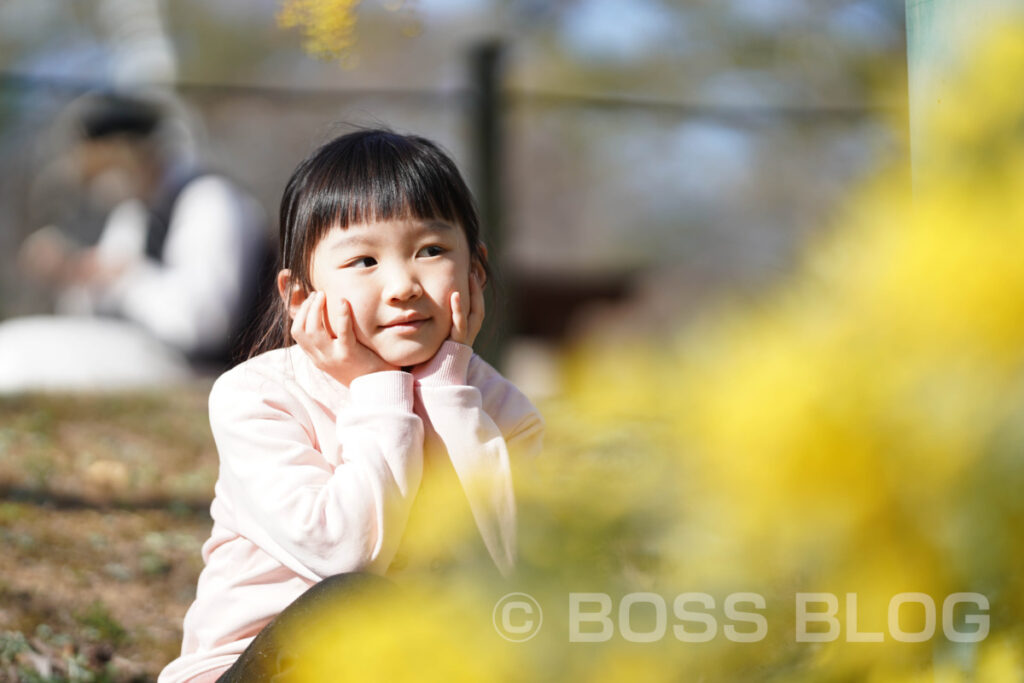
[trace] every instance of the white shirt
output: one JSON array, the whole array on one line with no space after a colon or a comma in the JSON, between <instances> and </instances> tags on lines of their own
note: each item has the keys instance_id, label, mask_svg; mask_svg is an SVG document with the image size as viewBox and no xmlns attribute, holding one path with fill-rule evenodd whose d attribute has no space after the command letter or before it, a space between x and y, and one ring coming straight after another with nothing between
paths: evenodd
<instances>
[{"instance_id":1,"label":"white shirt","mask_svg":"<svg viewBox=\"0 0 1024 683\"><path fill-rule=\"evenodd\" d=\"M139 324L160 341L189 355L221 351L229 344L229 336L246 312L244 308L260 264L266 237L262 232L262 210L254 200L244 195L227 180L216 175L204 175L186 184L174 203L160 263L146 256L145 247L149 216L143 204L137 200L128 200L118 205L109 216L98 245L101 258L113 264L129 261L130 265L113 283L99 291L89 292L94 312L110 313Z\"/></svg>"}]
</instances>

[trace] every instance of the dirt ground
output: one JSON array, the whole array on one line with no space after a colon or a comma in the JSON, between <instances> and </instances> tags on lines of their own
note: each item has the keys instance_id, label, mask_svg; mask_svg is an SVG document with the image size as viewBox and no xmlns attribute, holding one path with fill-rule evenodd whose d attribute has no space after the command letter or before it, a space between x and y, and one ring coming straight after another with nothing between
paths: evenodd
<instances>
[{"instance_id":1,"label":"dirt ground","mask_svg":"<svg viewBox=\"0 0 1024 683\"><path fill-rule=\"evenodd\" d=\"M165 393L56 396L34 395L0 398L0 591L0 681L153 681L161 668L178 653L183 616L194 595L197 576L202 566L200 549L210 530L209 506L217 469L217 458L207 421L206 402L210 384L202 382Z\"/></svg>"}]
</instances>

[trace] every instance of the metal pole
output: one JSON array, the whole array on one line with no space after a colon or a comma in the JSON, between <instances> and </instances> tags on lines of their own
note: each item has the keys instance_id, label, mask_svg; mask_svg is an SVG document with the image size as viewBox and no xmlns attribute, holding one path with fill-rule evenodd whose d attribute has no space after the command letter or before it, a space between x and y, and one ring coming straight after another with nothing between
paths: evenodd
<instances>
[{"instance_id":1,"label":"metal pole","mask_svg":"<svg viewBox=\"0 0 1024 683\"><path fill-rule=\"evenodd\" d=\"M475 100L472 115L472 147L475 158L476 196L480 213L482 238L488 248L489 262L495 277L488 287L491 293L507 283L502 276L502 264L504 252L504 229L501 172L503 167L501 77L502 44L498 41L490 41L473 47L470 54L471 70ZM507 292L500 293L499 301L489 296L484 328L478 338L477 350L487 361L499 366L515 321L515 313L512 309L512 299Z\"/></svg>"}]
</instances>

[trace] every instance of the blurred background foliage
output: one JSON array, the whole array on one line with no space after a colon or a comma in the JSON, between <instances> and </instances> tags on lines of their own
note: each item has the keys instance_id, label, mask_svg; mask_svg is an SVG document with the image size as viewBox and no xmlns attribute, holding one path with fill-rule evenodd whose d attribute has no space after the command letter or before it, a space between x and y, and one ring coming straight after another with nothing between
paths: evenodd
<instances>
[{"instance_id":1,"label":"blurred background foliage","mask_svg":"<svg viewBox=\"0 0 1024 683\"><path fill-rule=\"evenodd\" d=\"M474 100L467 54L482 41L503 41L505 267L511 287L546 293L580 286L588 292L555 323L520 320L518 349L545 349L532 366L511 363L549 423L545 456L518 467L522 569L511 583L495 580L469 537L463 564L433 573L426 552L392 603L376 602L304 634L306 680L347 673L365 678L385 663L393 680L553 680L1020 681L1024 676L1021 567L1024 311L1022 97L1024 28L1009 25L971 46L950 74L955 103L927 119L936 162L929 180L912 189L907 157L906 61L902 2L610 0L323 3L348 18L325 23L307 2L176 1L162 7L164 46L153 44L149 76L171 83L205 123L200 149L252 186L272 211L293 164L342 120L382 121L440 139L477 178L467 113ZM105 523L115 530L139 513L161 528L145 567L130 553L103 572L124 587L160 577L187 594L164 606L163 628L188 605L186 566L205 534L201 493L215 477L214 453L197 438L162 456L168 471L205 471L202 478L148 476L130 460L157 447L142 416L113 425L121 435L78 463L52 454L74 452L80 404L42 399L43 404L4 403L4 480L21 491L0 512L13 553L3 575L10 627L29 633L41 619L90 632L84 643L113 643L137 665L86 648L81 667L147 677L174 653L174 635L143 621L129 624L127 646L113 625L137 616L106 591L109 615L87 602L61 617L75 595L42 609L16 567L41 568L38 537L77 546L31 527L36 501L58 494L79 505L115 505ZM42 162L39 140L50 118L86 83L140 78L114 56L115 33L102 19L127 3L9 2L0 7L0 178L0 239L12 246L48 211L27 188ZM669 633L658 643L567 643L569 592L655 593L669 603ZM889 598L908 590L942 598L956 591L982 592L990 600L991 634L979 644L951 644L940 631L924 644L897 643L886 633ZM680 643L672 637L671 599L685 590L711 593L720 627L724 596L748 590L766 596L767 637L760 643ZM840 596L840 638L829 644L794 643L794 594L814 590ZM531 593L546 610L543 631L529 643L507 644L494 633L490 610L510 589ZM5 314L39 307L5 263L1 293ZM858 627L886 634L883 643L847 643L845 593L858 594ZM1 664L62 644L44 632L36 644L8 636ZM202 400L154 398L153 412L174 411L202 425ZM99 586L83 562L76 572L84 594ZM74 490L76 468L90 468L84 493ZM635 629L642 630L652 616L637 609ZM908 611L902 627L911 632L920 621Z\"/></svg>"}]
</instances>

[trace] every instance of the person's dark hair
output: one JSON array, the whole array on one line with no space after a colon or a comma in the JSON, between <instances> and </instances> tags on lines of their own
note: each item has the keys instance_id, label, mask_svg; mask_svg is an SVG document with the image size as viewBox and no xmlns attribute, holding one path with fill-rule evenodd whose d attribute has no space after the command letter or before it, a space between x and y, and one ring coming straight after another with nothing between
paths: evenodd
<instances>
[{"instance_id":1,"label":"person's dark hair","mask_svg":"<svg viewBox=\"0 0 1024 683\"><path fill-rule=\"evenodd\" d=\"M164 118L164 112L156 103L143 98L124 94L108 92L95 92L83 97L77 105L78 109L77 129L82 140L92 141L108 139L117 136L134 139L145 139L154 133Z\"/></svg>"},{"instance_id":2,"label":"person's dark hair","mask_svg":"<svg viewBox=\"0 0 1024 683\"><path fill-rule=\"evenodd\" d=\"M408 218L444 220L461 227L467 239L472 261L482 264L489 281L493 275L482 247L478 214L471 194L453 161L438 145L423 137L399 134L385 129L364 129L340 136L321 146L299 164L287 183L281 200L278 268L290 269L292 286L311 291L310 272L313 252L320 240L335 226ZM248 357L293 343L287 307L275 291L265 310Z\"/></svg>"}]
</instances>

